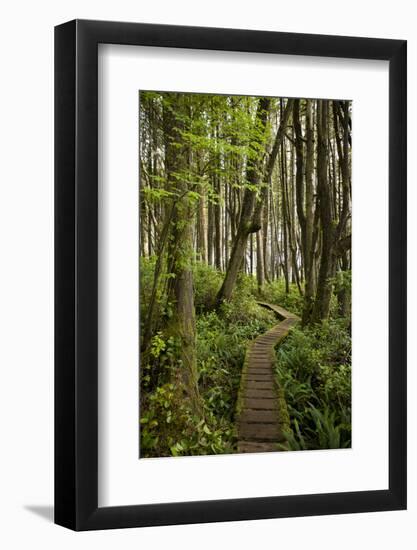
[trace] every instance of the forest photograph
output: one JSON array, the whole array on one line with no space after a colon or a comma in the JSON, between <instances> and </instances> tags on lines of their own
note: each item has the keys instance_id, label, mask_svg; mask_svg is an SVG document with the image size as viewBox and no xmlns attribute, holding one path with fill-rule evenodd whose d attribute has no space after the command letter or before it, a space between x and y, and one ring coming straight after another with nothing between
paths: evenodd
<instances>
[{"instance_id":1,"label":"forest photograph","mask_svg":"<svg viewBox=\"0 0 417 550\"><path fill-rule=\"evenodd\" d=\"M263 97L156 91L139 91L139 309L140 319L139 406L139 458L338 449L351 448L351 360L352 102L346 99Z\"/></svg>"}]
</instances>

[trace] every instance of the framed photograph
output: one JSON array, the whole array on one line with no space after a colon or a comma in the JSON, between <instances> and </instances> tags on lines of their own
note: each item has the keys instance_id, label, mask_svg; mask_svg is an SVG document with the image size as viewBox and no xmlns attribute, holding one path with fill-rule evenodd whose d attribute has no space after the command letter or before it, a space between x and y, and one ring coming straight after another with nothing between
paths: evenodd
<instances>
[{"instance_id":1,"label":"framed photograph","mask_svg":"<svg viewBox=\"0 0 417 550\"><path fill-rule=\"evenodd\" d=\"M76 20L55 28L55 523L76 530L86 530L406 509L406 41L396 40Z\"/></svg>"}]
</instances>

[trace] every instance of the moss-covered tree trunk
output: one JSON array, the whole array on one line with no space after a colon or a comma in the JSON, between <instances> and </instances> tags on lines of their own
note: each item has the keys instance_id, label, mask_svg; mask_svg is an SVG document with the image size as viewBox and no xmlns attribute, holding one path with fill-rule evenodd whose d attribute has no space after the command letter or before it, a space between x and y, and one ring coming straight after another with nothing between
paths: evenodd
<instances>
[{"instance_id":1,"label":"moss-covered tree trunk","mask_svg":"<svg viewBox=\"0 0 417 550\"><path fill-rule=\"evenodd\" d=\"M196 353L196 335L193 278L192 272L193 240L192 230L195 206L191 200L187 178L189 171L189 149L182 135L189 117L187 96L183 94L171 94L164 107L165 158L167 177L167 189L171 193L172 209L167 255L168 276L166 334L175 338L178 362L173 374L177 389L181 388L186 393L195 412L199 411L200 403L197 380Z\"/></svg>"}]
</instances>

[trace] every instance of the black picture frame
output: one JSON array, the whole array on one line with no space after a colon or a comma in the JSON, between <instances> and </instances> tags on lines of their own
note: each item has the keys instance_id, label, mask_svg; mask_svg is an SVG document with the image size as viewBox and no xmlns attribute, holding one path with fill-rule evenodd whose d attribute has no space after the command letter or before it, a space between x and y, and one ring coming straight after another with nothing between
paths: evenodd
<instances>
[{"instance_id":1,"label":"black picture frame","mask_svg":"<svg viewBox=\"0 0 417 550\"><path fill-rule=\"evenodd\" d=\"M406 509L406 111L406 40L395 40L241 30L79 20L74 20L55 27L55 523L76 530L85 530L286 517L378 511ZM378 60L389 61L389 443L389 488L384 490L237 499L110 507L98 507L98 352L97 347L98 325L98 131L98 45L103 43L266 53Z\"/></svg>"}]
</instances>

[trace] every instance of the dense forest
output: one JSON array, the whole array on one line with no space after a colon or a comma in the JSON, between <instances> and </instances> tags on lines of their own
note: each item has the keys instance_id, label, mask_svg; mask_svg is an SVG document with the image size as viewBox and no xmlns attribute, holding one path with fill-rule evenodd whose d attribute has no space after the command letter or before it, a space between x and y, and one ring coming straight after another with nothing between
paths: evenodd
<instances>
[{"instance_id":1,"label":"dense forest","mask_svg":"<svg viewBox=\"0 0 417 550\"><path fill-rule=\"evenodd\" d=\"M261 306L259 302L279 305L300 318L283 341L275 347L272 365L274 380L285 401L289 419L285 434L285 445L276 443L276 450L300 450L350 447L351 437L351 146L351 101L340 100L231 96L163 92L140 92L139 126L140 220L140 457L237 453L237 407L246 352L252 341L279 323L274 311Z\"/></svg>"}]
</instances>

